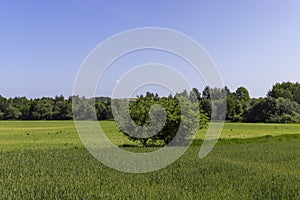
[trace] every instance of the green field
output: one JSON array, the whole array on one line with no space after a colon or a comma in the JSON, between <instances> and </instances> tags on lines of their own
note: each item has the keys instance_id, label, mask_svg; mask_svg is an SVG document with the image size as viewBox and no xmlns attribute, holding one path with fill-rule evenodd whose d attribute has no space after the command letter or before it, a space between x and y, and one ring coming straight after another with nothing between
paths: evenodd
<instances>
[{"instance_id":1,"label":"green field","mask_svg":"<svg viewBox=\"0 0 300 200\"><path fill-rule=\"evenodd\" d=\"M0 121L0 151L22 149L31 149L68 148L76 146L79 147L83 147L79 138L76 132L73 121ZM296 137L300 137L300 124L265 124L243 123L225 123L220 139L223 139L231 141L235 138L240 139L248 139L252 138L256 139L263 136L272 136L293 135ZM101 121L100 123L101 127L108 137L114 144L119 145L129 144L134 145L140 145L129 140L118 131L118 129L113 121ZM196 140L203 140L207 130L200 130L196 136Z\"/></svg>"},{"instance_id":2,"label":"green field","mask_svg":"<svg viewBox=\"0 0 300 200\"><path fill-rule=\"evenodd\" d=\"M132 174L120 172L107 167L92 157L83 146L77 134L72 121L0 121L0 199L300 199L300 124L256 124L226 123L220 141L206 158L200 159L198 154L205 131L199 131L196 142L180 159L162 170L143 174ZM107 135L116 145L134 144L122 135L112 121L104 121L99 123ZM145 151L144 147L129 147L124 149L131 151Z\"/></svg>"}]
</instances>

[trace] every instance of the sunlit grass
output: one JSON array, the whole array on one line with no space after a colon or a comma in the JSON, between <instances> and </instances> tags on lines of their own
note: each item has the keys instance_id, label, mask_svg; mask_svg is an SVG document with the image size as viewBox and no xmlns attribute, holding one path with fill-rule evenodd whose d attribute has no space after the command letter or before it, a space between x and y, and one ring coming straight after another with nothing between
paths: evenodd
<instances>
[{"instance_id":1,"label":"sunlit grass","mask_svg":"<svg viewBox=\"0 0 300 200\"><path fill-rule=\"evenodd\" d=\"M181 158L164 169L144 174L132 174L120 172L103 165L97 160L85 149L80 140L72 121L0 121L0 199L298 199L300 195L300 155L299 124L255 124L225 123L219 144L203 160L198 157L201 141L196 145L192 146ZM121 134L113 121L101 121L100 125L110 140L117 145L132 144L126 137ZM130 147L122 148L134 152L145 152L154 150L152 148ZM201 139L206 130L201 130L196 138ZM240 143L246 141L245 145Z\"/></svg>"},{"instance_id":2,"label":"sunlit grass","mask_svg":"<svg viewBox=\"0 0 300 200\"><path fill-rule=\"evenodd\" d=\"M223 130L220 136L220 138L226 139L235 138L245 139L246 138L251 138L260 137L268 135L273 136L296 134L300 134L300 124L275 124L253 123L227 123L229 122L225 123L224 124ZM207 135L207 129L206 129L198 131L196 138L197 139L203 139L205 135L206 133Z\"/></svg>"},{"instance_id":3,"label":"sunlit grass","mask_svg":"<svg viewBox=\"0 0 300 200\"><path fill-rule=\"evenodd\" d=\"M73 121L0 121L0 150L9 150L29 148L65 148L75 146L82 146L82 144L75 128ZM225 123L220 139L227 139L238 138L243 139L260 137L268 135L271 136L276 136L290 134L300 134L300 124L265 124L243 123ZM119 131L114 121L101 121L99 124L108 138L116 145L139 145L131 141ZM203 139L207 130L199 130L196 139Z\"/></svg>"}]
</instances>

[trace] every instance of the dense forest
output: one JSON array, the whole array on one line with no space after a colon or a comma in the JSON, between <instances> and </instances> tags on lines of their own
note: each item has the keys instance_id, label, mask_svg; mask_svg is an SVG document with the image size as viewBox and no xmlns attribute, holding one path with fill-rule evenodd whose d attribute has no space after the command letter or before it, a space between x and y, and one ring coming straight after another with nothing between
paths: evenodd
<instances>
[{"instance_id":1,"label":"dense forest","mask_svg":"<svg viewBox=\"0 0 300 200\"><path fill-rule=\"evenodd\" d=\"M196 87L192 91L195 95L199 104L199 110L209 118L211 117L211 108L212 102L217 107L222 104L221 99L224 99L224 93L226 97L227 108L226 113L226 120L232 121L255 122L280 123L295 122L300 122L300 83L283 82L281 83L276 83L268 92L265 98L251 98L247 89L243 87L239 87L236 91L232 92L227 87L223 88L211 88L207 85L201 93ZM87 99L83 97L73 96L66 98L62 96L57 96L53 98L47 97L31 99L24 97L5 98L0 95L0 120L69 120L73 119L73 112L80 115L75 117L78 119L91 119L89 110L94 106L98 120L109 120L113 118L111 107L112 100L108 97L103 97ZM141 95L135 98L135 102L139 102L151 99L173 99L177 96L160 97L156 94L148 93L145 96ZM72 111L72 100L80 102ZM190 98L194 98L186 90L182 93ZM219 118L215 115L214 119ZM132 104L133 107L137 104Z\"/></svg>"}]
</instances>

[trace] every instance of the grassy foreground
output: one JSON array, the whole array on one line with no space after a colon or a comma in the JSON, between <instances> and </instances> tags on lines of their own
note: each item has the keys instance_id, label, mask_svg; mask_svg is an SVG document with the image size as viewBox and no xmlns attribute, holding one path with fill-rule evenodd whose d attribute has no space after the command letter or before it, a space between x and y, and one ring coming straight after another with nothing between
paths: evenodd
<instances>
[{"instance_id":1,"label":"grassy foreground","mask_svg":"<svg viewBox=\"0 0 300 200\"><path fill-rule=\"evenodd\" d=\"M281 125L275 124L252 124L226 123L222 134L220 142L206 158L202 159L198 157L200 146L194 145L178 160L162 170L143 174L132 174L120 172L109 168L102 164L91 156L82 145L71 121L38 121L28 122L0 121L0 199L300 199L300 136L300 124L294 124ZM113 122L100 122L104 131L113 142L119 145L128 144L128 140L119 133ZM124 148L131 151L144 150L140 147ZM204 131L200 131L196 139L202 139ZM260 143L260 137L268 135L267 139ZM228 144L223 145L221 141L233 141ZM252 141L242 145L244 140Z\"/></svg>"}]
</instances>

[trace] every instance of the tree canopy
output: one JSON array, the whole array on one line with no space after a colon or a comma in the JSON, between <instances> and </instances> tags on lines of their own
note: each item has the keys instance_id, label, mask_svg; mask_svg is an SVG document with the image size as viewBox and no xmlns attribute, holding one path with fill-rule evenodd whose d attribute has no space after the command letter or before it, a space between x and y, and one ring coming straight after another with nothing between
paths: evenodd
<instances>
[{"instance_id":1,"label":"tree canopy","mask_svg":"<svg viewBox=\"0 0 300 200\"><path fill-rule=\"evenodd\" d=\"M186 91L182 92L180 96L187 98L194 104L198 106L199 111L208 118L218 119L218 116L212 116L212 105L222 108L222 99L226 99L227 106L226 113L226 120L234 121L255 122L275 122L279 123L294 122L300 122L300 85L298 82L294 83L290 82L275 83L264 98L251 98L247 89L242 86L232 92L226 86L223 88L212 88L207 85L201 93L197 88L193 88L190 92ZM73 119L74 115L78 119L82 120L89 119L96 119L92 116L94 109L97 120L109 120L113 119L111 104L113 100L108 97L84 98L86 97L73 96L66 98L61 95L53 98L49 97L30 99L23 97L6 98L0 95L0 120L68 120ZM166 106L169 118L172 112L177 112L178 108L176 107L178 103L174 96L170 95L167 97L160 97L149 92L144 95L140 95L134 98L135 102L130 105L135 108L130 110L133 120L138 124L145 124L149 123L148 113L151 106L156 103L162 106ZM72 104L73 100L77 102L72 109Z\"/></svg>"}]
</instances>

